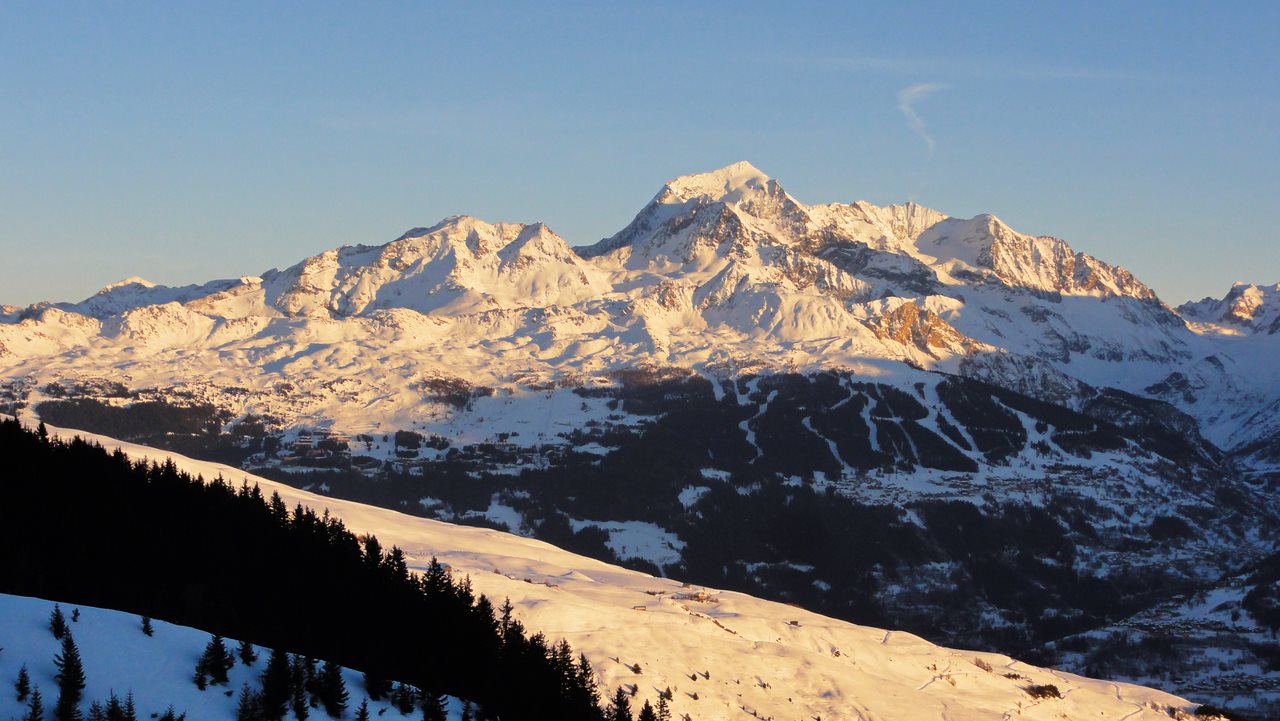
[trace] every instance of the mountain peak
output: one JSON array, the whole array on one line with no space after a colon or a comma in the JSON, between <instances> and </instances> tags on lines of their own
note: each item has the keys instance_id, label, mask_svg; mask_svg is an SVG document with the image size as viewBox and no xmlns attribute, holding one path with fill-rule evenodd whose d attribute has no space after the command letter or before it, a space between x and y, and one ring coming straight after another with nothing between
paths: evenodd
<instances>
[{"instance_id":1,"label":"mountain peak","mask_svg":"<svg viewBox=\"0 0 1280 721\"><path fill-rule=\"evenodd\" d=\"M592 258L632 244L639 238L648 237L670 222L686 213L690 204L701 207L718 203L751 205L754 200L790 200L777 182L746 161L740 161L712 171L681 176L668 181L659 192L623 230L592 245L579 248L577 252L584 258Z\"/></svg>"},{"instance_id":2,"label":"mountain peak","mask_svg":"<svg viewBox=\"0 0 1280 721\"><path fill-rule=\"evenodd\" d=\"M115 289L130 286L138 286L142 288L155 288L156 284L138 276L131 276L122 280L107 285L100 289L99 294L104 294Z\"/></svg>"},{"instance_id":3,"label":"mountain peak","mask_svg":"<svg viewBox=\"0 0 1280 721\"><path fill-rule=\"evenodd\" d=\"M731 200L741 196L745 191L763 188L770 180L768 176L748 162L740 161L709 172L680 176L668 182L665 186L663 195L670 194L681 202L697 198L707 198L713 200Z\"/></svg>"},{"instance_id":4,"label":"mountain peak","mask_svg":"<svg viewBox=\"0 0 1280 721\"><path fill-rule=\"evenodd\" d=\"M444 229L451 228L466 230L472 230L478 227L487 228L494 228L501 224L493 224L470 215L462 214L448 216L431 226L420 226L409 229L395 240L399 241L414 238L419 238Z\"/></svg>"},{"instance_id":5,"label":"mountain peak","mask_svg":"<svg viewBox=\"0 0 1280 721\"><path fill-rule=\"evenodd\" d=\"M1232 333L1243 331L1250 332L1266 328L1268 333L1280 332L1280 283L1270 286L1236 281L1221 300L1210 297L1178 306L1177 310L1184 318L1193 322L1208 324L1230 329Z\"/></svg>"}]
</instances>

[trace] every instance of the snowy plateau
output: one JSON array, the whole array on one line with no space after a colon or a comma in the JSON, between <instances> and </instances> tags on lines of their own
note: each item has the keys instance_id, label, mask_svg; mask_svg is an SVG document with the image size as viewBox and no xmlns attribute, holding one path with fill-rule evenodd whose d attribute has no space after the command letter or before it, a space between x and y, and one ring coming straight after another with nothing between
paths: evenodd
<instances>
[{"instance_id":1,"label":"snowy plateau","mask_svg":"<svg viewBox=\"0 0 1280 721\"><path fill-rule=\"evenodd\" d=\"M858 626L743 594L685 584L605 564L533 540L495 531L448 524L308 493L219 464L203 462L99 436L77 434L135 458L172 458L180 469L209 478L217 476L259 484L265 494L279 492L287 504L326 509L356 533L375 532L384 543L405 549L410 567L422 571L434 556L472 580L476 590L494 598L509 598L526 627L563 639L588 655L604 690L638 684L640 697L652 697L665 688L673 690L673 712L706 721L749 718L848 719L911 721L918 719L1070 719L1191 720L1196 704L1160 691L1035 667L999 654L947 649L909 634ZM137 616L79 606L79 621L68 623L80 648L89 682L86 699L133 691L143 715L171 704L192 719L233 719L236 699L215 686L201 692L190 682L191 671L210 634L155 621L155 637L143 636ZM53 699L53 657L60 647L49 632L50 601L1 595L0 677L14 679L22 662L28 665L33 683ZM346 672L353 706L362 700L360 674ZM7 690L0 702L0 714L16 715L21 709ZM1035 698L1025 689L1053 685L1060 697ZM232 669L232 682L253 679L253 670L238 663ZM384 703L370 706L378 718L401 718ZM451 718L457 718L459 703L451 699ZM74 432L52 428L53 432L69 438Z\"/></svg>"},{"instance_id":2,"label":"snowy plateau","mask_svg":"<svg viewBox=\"0 0 1280 721\"><path fill-rule=\"evenodd\" d=\"M626 575L621 587L654 591L644 623L706 617L729 627L743 706L786 719L778 688L823 718L857 718L841 697L822 697L850 669L829 648L875 649L854 626L840 625L841 641L817 637L838 622L779 606L802 624L776 630L728 620L735 604L766 604L724 591L715 612L670 600L680 587L665 576L792 603L840 619L906 629L947 645L994 649L1076 672L1134 681L1271 719L1280 689L1280 564L1275 556L1280 505L1280 286L1238 284L1221 297L1170 307L1129 271L1073 249L1062 239L1020 233L990 214L962 220L912 203L880 207L864 202L805 205L747 162L667 182L622 231L576 248L542 224L493 224L463 215L409 231L389 243L330 249L285 269L178 288L130 277L83 301L0 307L0 411L218 461L325 496L363 501L437 519L505 529L659 576ZM899 660L937 675L893 683L953 693L975 678L981 699L1006 680L981 675L972 661L904 635L875 632L888 641L857 668ZM489 576L547 579L590 562L526 539L413 521L416 534L449 527L458 539L498 539L548 555L515 570L484 562L473 569L513 598L529 584ZM932 706L904 691L902 707L864 705L863 718L942 718L958 696ZM570 622L609 594L572 598L538 626L594 648ZM824 679L772 676L774 645L797 633L806 671ZM1011 683L991 713L1008 713L1020 691ZM447 556L446 541L393 540ZM1106 693L1131 711L1146 701L1114 689Z\"/></svg>"}]
</instances>

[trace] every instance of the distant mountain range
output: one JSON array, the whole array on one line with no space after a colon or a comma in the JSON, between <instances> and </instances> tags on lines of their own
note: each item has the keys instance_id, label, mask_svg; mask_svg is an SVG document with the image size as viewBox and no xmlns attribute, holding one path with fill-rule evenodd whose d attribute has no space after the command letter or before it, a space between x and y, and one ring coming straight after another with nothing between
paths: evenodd
<instances>
[{"instance_id":1,"label":"distant mountain range","mask_svg":"<svg viewBox=\"0 0 1280 721\"><path fill-rule=\"evenodd\" d=\"M670 180L617 235L575 249L543 224L493 224L461 215L381 245L344 246L259 275L176 288L128 278L83 301L0 308L0 409L222 459L323 491L455 520L496 525L657 572L764 593L844 617L908 627L943 641L1043 654L1044 662L1098 663L1054 642L1073 635L1114 630L1172 597L1234 584L1237 610L1251 566L1276 549L1280 447L1280 286L1235 285L1225 296L1171 308L1129 271L1070 248L1063 239L1019 233L991 214L961 220L917 205L803 204L749 163ZM1207 668L1186 669L1134 646L1129 677L1228 699ZM859 529L875 528L882 539L853 553L857 575L840 557ZM1263 683L1280 677L1264 653L1237 639ZM787 528L831 524L807 544L790 544ZM722 541L747 516L764 529L732 545ZM1000 578L1031 578L1026 588L1002 588ZM1225 637L1200 637L1197 654Z\"/></svg>"},{"instance_id":2,"label":"distant mountain range","mask_svg":"<svg viewBox=\"0 0 1280 721\"><path fill-rule=\"evenodd\" d=\"M491 385L537 379L565 383L635 365L691 367L721 376L760 370L869 369L892 376L899 368L885 360L976 377L1056 402L1078 402L1079 382L1161 398L1198 418L1208 439L1264 470L1274 470L1280 381L1273 356L1280 342L1280 287L1235 286L1224 298L1170 308L1128 271L1071 249L1062 239L1018 233L990 214L959 220L914 204L878 207L864 202L806 206L747 162L670 181L619 234L575 251L545 225L493 224L455 216L381 246L349 246L321 253L284 270L174 289L128 278L81 302L5 308L0 331L0 362L7 377L111 375L130 385L165 385L199 375L257 390L284 376L307 390L340 379L370 385L360 418L397 415L399 402L381 397L423 375L440 374ZM342 410L316 398L318 414L340 419Z\"/></svg>"}]
</instances>

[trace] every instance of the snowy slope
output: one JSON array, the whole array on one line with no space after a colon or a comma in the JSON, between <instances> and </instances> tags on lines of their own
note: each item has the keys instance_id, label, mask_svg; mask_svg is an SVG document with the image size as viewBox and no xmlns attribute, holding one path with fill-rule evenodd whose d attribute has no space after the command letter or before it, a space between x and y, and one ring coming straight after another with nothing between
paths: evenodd
<instances>
[{"instance_id":1,"label":"snowy slope","mask_svg":"<svg viewBox=\"0 0 1280 721\"><path fill-rule=\"evenodd\" d=\"M489 530L450 525L359 504L320 497L213 463L197 461L105 438L87 436L137 457L172 457L180 468L206 477L245 478L282 495L287 503L328 509L356 533L375 533L386 547L394 543L405 550L413 567L422 569L434 555L451 566L455 574L469 574L476 589L494 598L510 598L524 624L553 638L563 637L589 657L605 688L636 684L640 698L652 698L669 686L674 693L674 711L707 721L745 717L923 720L1102 718L1163 719L1194 708L1191 702L1154 690L1032 667L1001 655L944 649L911 635L853 625L738 593L693 587L594 561L533 540ZM1032 684L1054 684L1062 694L1061 699L1035 699L1023 689Z\"/></svg>"},{"instance_id":2,"label":"snowy slope","mask_svg":"<svg viewBox=\"0 0 1280 721\"><path fill-rule=\"evenodd\" d=\"M122 701L132 691L139 719L153 718L172 706L176 714L185 712L190 721L230 721L235 719L240 690L246 682L256 690L270 650L256 647L259 659L249 668L237 658L226 686L210 686L201 692L192 681L196 663L212 635L199 630L152 620L153 636L143 634L138 615L65 603L60 605L81 656L87 679L81 709L86 712L92 701L105 702L112 692ZM54 658L61 653L61 643L50 632L49 621L55 602L0 593L0 707L0 718L21 718L27 706L18 702L12 686L23 663L27 666L33 688L40 689L47 719L51 717L58 694ZM345 668L342 676L350 697L348 718L365 698L362 674ZM404 718L386 701L369 702L370 715L393 719ZM450 698L451 719L461 718L461 704ZM227 648L234 654L240 642L226 639ZM312 712L312 719L328 718L321 708ZM72 610L79 609L79 621L71 622ZM290 711L286 719L295 718Z\"/></svg>"}]
</instances>

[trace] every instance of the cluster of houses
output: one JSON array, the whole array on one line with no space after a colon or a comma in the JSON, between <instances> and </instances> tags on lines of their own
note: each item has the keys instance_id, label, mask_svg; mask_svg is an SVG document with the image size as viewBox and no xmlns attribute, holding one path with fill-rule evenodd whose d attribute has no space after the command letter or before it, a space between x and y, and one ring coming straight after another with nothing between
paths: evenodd
<instances>
[{"instance_id":1,"label":"cluster of houses","mask_svg":"<svg viewBox=\"0 0 1280 721\"><path fill-rule=\"evenodd\" d=\"M350 438L345 434L330 430L304 430L300 431L295 440L278 450L276 455L279 460L285 463L304 463L308 461L339 461L342 466L351 461Z\"/></svg>"},{"instance_id":2,"label":"cluster of houses","mask_svg":"<svg viewBox=\"0 0 1280 721\"><path fill-rule=\"evenodd\" d=\"M260 464L325 468L350 468L374 479L387 472L401 475L422 476L429 465L445 460L463 464L474 472L508 468L536 468L562 461L573 448L564 443L528 446L512 442L513 433L499 433L494 440L452 448L444 439L406 431L393 434L345 433L330 429L301 429L293 439L265 445L261 451L247 458L246 467Z\"/></svg>"}]
</instances>

